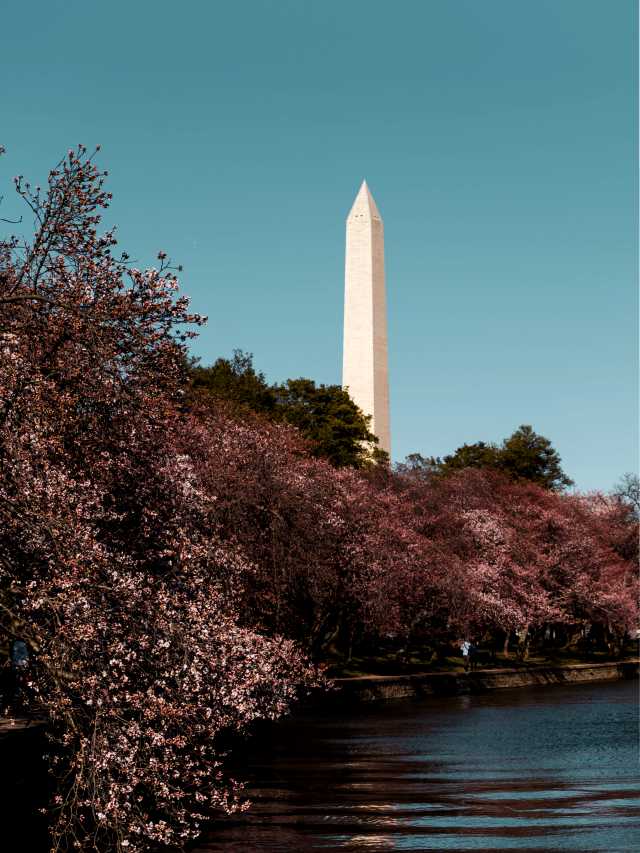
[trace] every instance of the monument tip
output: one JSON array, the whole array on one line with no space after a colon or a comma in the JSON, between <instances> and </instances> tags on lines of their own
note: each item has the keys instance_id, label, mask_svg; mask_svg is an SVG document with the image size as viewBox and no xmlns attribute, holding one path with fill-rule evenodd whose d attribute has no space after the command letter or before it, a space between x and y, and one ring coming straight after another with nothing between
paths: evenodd
<instances>
[{"instance_id":1,"label":"monument tip","mask_svg":"<svg viewBox=\"0 0 640 853\"><path fill-rule=\"evenodd\" d=\"M382 221L382 218L379 212L376 204L366 180L367 179L363 179L348 216L348 219L354 216L376 219Z\"/></svg>"}]
</instances>

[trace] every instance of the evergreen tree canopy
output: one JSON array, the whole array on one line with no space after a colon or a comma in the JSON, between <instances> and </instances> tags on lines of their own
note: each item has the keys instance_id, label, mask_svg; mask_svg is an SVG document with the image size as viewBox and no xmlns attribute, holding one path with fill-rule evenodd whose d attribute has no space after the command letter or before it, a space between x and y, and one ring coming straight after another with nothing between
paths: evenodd
<instances>
[{"instance_id":1,"label":"evergreen tree canopy","mask_svg":"<svg viewBox=\"0 0 640 853\"><path fill-rule=\"evenodd\" d=\"M403 465L398 466L399 473L419 474L423 479L433 474L446 476L462 469L470 468L491 469L501 471L512 480L527 480L548 489L559 491L573 484L572 480L566 475L561 466L561 458L548 439L537 434L530 425L521 425L511 436L502 441L501 445L481 441L471 444L464 444L453 453L441 459L432 457L426 459L418 454L409 456Z\"/></svg>"},{"instance_id":2,"label":"evergreen tree canopy","mask_svg":"<svg viewBox=\"0 0 640 853\"><path fill-rule=\"evenodd\" d=\"M548 439L535 433L530 425L521 425L511 436L503 441L498 453L498 468L506 473L514 479L526 479L551 490L561 490L566 487L573 485L573 481L566 475L561 466L561 458Z\"/></svg>"},{"instance_id":3,"label":"evergreen tree canopy","mask_svg":"<svg viewBox=\"0 0 640 853\"><path fill-rule=\"evenodd\" d=\"M236 406L245 407L257 412L273 415L276 407L276 396L273 390L268 384L263 373L254 370L252 354L236 349L231 359L218 358L214 364L208 367L192 365L190 369L190 396L196 395L200 397L207 396L227 401Z\"/></svg>"},{"instance_id":4,"label":"evergreen tree canopy","mask_svg":"<svg viewBox=\"0 0 640 853\"><path fill-rule=\"evenodd\" d=\"M337 385L316 385L314 381L306 378L289 379L284 385L275 387L280 418L295 427L310 441L315 456L327 458L335 467L363 467L371 461L371 445L377 444L377 439L369 430L370 417L365 417L346 391Z\"/></svg>"},{"instance_id":5,"label":"evergreen tree canopy","mask_svg":"<svg viewBox=\"0 0 640 853\"><path fill-rule=\"evenodd\" d=\"M442 470L446 472L468 468L495 468L499 467L499 456L500 450L495 444L488 444L481 441L468 445L466 443L457 449L454 454L445 456L442 462Z\"/></svg>"}]
</instances>

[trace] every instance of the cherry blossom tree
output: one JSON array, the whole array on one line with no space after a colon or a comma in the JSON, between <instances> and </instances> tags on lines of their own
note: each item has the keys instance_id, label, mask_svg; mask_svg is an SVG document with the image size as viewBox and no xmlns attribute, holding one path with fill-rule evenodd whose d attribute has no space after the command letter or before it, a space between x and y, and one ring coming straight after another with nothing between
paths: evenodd
<instances>
[{"instance_id":1,"label":"cherry blossom tree","mask_svg":"<svg viewBox=\"0 0 640 853\"><path fill-rule=\"evenodd\" d=\"M397 586L400 575L416 571L420 539L402 520L403 508L397 496L374 485L357 471L333 468L328 462L310 457L305 443L293 428L254 418L239 420L234 413L210 407L194 413L197 426L185 424L181 445L183 452L195 461L212 504L216 527L222 540L241 548L251 568L251 579L242 586L243 611L249 624L258 624L270 632L285 633L316 655L337 639L347 640L357 634L375 635L400 629L406 585Z\"/></svg>"},{"instance_id":2,"label":"cherry blossom tree","mask_svg":"<svg viewBox=\"0 0 640 853\"><path fill-rule=\"evenodd\" d=\"M159 269L133 269L125 255L114 259L115 236L98 232L101 211L110 201L92 159L82 147L70 153L50 174L44 191L16 178L17 190L34 214L34 239L11 238L0 244L0 625L4 637L25 639L31 648L30 701L47 718L53 742L51 764L59 786L51 809L53 849L143 851L155 844L184 844L211 810L239 808L239 785L224 774L221 739L244 731L255 719L275 717L285 711L300 685L313 683L313 674L291 642L275 635L267 637L241 622L233 587L252 572L238 548L217 538L210 497L202 487L194 462L178 450L179 392L189 326L201 322L177 291L176 275L161 252Z\"/></svg>"},{"instance_id":3,"label":"cherry blossom tree","mask_svg":"<svg viewBox=\"0 0 640 853\"><path fill-rule=\"evenodd\" d=\"M560 495L529 482L515 482L494 471L467 469L445 478L418 478L405 473L395 478L406 505L413 508L405 517L438 550L444 569L435 575L442 579L440 590L446 605L448 626L455 632L479 634L488 629L501 631L507 639L514 629L526 637L531 630L550 622L571 625L588 621L601 623L618 636L636 626L637 608L634 588L637 583L637 523L623 503L600 495Z\"/></svg>"}]
</instances>

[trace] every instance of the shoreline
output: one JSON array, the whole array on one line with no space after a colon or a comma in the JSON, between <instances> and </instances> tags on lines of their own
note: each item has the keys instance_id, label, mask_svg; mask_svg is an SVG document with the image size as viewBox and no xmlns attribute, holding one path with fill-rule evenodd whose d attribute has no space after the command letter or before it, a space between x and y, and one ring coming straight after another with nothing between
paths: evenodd
<instances>
[{"instance_id":1,"label":"shoreline","mask_svg":"<svg viewBox=\"0 0 640 853\"><path fill-rule=\"evenodd\" d=\"M357 704L398 699L430 696L461 695L508 688L610 681L637 678L640 671L640 659L636 658L613 662L572 664L561 666L539 666L526 669L506 668L481 670L465 673L416 673L404 675L372 675L338 678L332 679L335 689L324 696L324 700L333 703Z\"/></svg>"},{"instance_id":2,"label":"shoreline","mask_svg":"<svg viewBox=\"0 0 640 853\"><path fill-rule=\"evenodd\" d=\"M640 657L618 661L547 666L543 665L529 668L500 668L462 672L438 672L395 675L370 675L330 678L333 689L314 692L292 709L292 714L318 707L356 705L402 699L473 694L508 688L617 681L638 678L640 674ZM41 718L11 717L0 717L0 742L13 734L43 731L47 722ZM261 721L268 724L272 721Z\"/></svg>"},{"instance_id":3,"label":"shoreline","mask_svg":"<svg viewBox=\"0 0 640 853\"><path fill-rule=\"evenodd\" d=\"M442 672L401 675L370 675L332 679L334 689L310 696L295 707L290 714L276 721L261 720L249 737L239 742L234 758L236 770L241 769L259 741L269 742L274 735L274 727L297 715L321 710L319 716L346 713L355 718L359 709L363 714L363 706L388 701L483 693L496 689L596 682L606 683L637 678L640 670L640 659L634 658L614 662L569 664L562 666L538 666L527 669L504 668L463 673ZM9 831L23 832L24 821L29 821L35 836L27 844L28 849L46 850L49 846L46 823L36 809L48 801L51 781L41 754L48 748L45 738L45 721L39 718L5 718L0 719L0 743L7 772L2 784L2 794L17 818L9 821ZM212 816L207 829L192 847L205 849L220 825L220 815Z\"/></svg>"}]
</instances>

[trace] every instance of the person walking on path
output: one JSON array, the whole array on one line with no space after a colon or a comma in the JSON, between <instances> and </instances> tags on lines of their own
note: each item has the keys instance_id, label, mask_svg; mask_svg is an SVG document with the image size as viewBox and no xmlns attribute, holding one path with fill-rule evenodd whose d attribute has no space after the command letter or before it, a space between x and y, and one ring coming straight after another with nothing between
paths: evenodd
<instances>
[{"instance_id":1,"label":"person walking on path","mask_svg":"<svg viewBox=\"0 0 640 853\"><path fill-rule=\"evenodd\" d=\"M460 649L462 653L465 673L469 671L470 661L471 642L467 639L464 639L460 645Z\"/></svg>"}]
</instances>

